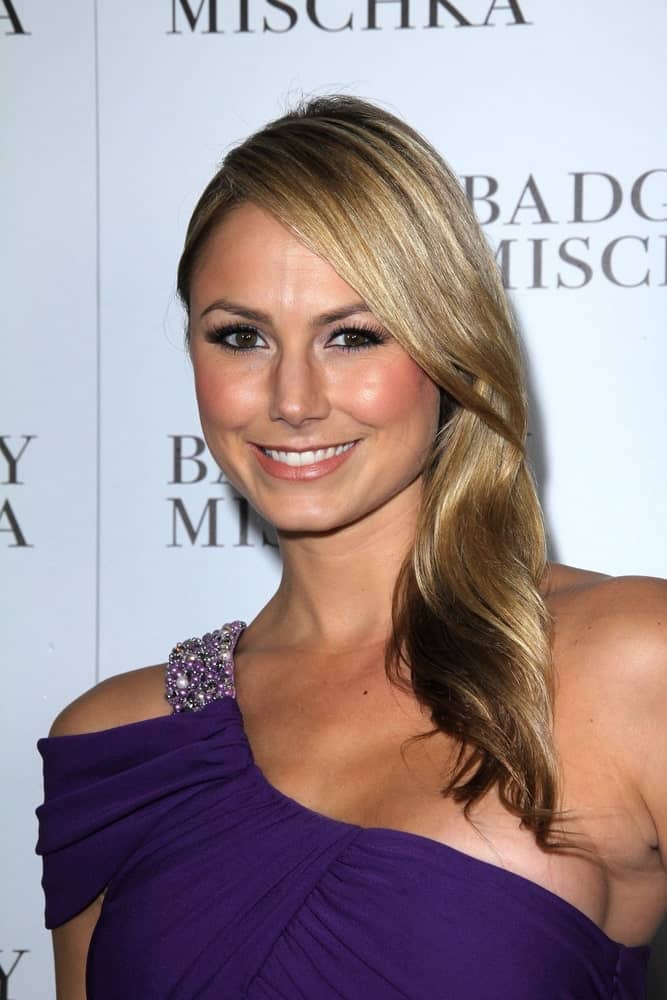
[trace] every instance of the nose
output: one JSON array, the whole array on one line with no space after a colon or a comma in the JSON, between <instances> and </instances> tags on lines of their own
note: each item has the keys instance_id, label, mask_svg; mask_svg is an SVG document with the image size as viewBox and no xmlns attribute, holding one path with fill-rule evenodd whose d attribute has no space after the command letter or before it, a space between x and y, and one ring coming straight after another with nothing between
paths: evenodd
<instances>
[{"instance_id":1,"label":"nose","mask_svg":"<svg viewBox=\"0 0 667 1000\"><path fill-rule=\"evenodd\" d=\"M321 419L327 416L330 409L325 376L321 366L313 357L301 353L283 351L276 360L271 375L270 400L270 417L274 420L282 420L293 426L297 426L310 419Z\"/></svg>"}]
</instances>

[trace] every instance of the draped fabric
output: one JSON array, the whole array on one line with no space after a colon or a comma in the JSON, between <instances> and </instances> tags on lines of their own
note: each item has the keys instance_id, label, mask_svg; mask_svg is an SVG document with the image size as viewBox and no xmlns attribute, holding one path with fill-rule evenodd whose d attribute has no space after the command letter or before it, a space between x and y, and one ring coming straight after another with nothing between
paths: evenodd
<instances>
[{"instance_id":1,"label":"draped fabric","mask_svg":"<svg viewBox=\"0 0 667 1000\"><path fill-rule=\"evenodd\" d=\"M44 759L45 801L37 810L40 826L37 852L43 856L47 927L54 928L78 913L108 887L88 955L87 984L89 1000L115 1000L119 997L147 1000L306 1000L394 998L454 1000L639 1000L644 997L648 947L629 948L612 941L579 909L529 880L425 837L387 829L358 827L313 812L275 789L255 765L235 697L226 695L197 711L177 713L100 732L39 740L38 748Z\"/></svg>"}]
</instances>

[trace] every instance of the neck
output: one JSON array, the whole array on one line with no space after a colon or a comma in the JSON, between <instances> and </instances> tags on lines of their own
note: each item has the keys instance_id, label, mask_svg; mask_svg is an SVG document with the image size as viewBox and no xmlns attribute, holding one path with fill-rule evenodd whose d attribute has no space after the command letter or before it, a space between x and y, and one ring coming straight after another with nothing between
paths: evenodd
<instances>
[{"instance_id":1,"label":"neck","mask_svg":"<svg viewBox=\"0 0 667 1000\"><path fill-rule=\"evenodd\" d=\"M279 589L251 626L260 645L269 645L341 653L386 642L391 630L391 609L394 586L401 566L413 543L419 507L421 484L418 480L400 495L359 521L331 532L316 534L278 533L283 569Z\"/></svg>"}]
</instances>

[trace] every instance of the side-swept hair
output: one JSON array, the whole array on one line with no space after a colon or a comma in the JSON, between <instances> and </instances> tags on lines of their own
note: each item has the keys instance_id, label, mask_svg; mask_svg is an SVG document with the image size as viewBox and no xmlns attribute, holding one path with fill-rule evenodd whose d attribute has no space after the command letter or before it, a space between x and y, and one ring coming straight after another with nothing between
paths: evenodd
<instances>
[{"instance_id":1,"label":"side-swept hair","mask_svg":"<svg viewBox=\"0 0 667 1000\"><path fill-rule=\"evenodd\" d=\"M312 99L263 128L229 152L194 209L178 271L178 291L187 310L191 276L210 233L233 206L250 201L273 214L309 249L327 260L441 390L441 424L423 472L423 498L413 547L398 576L393 599L393 634L386 650L386 668L393 681L408 677L417 698L430 709L435 728L455 738L460 751L443 792L465 804L465 812L495 785L503 804L523 821L541 847L554 847L553 826L558 804L558 766L553 740L553 683L549 616L538 587L547 567L544 521L526 456L527 400L520 347L496 264L456 177L425 139L395 116L370 103L346 95Z\"/></svg>"}]
</instances>

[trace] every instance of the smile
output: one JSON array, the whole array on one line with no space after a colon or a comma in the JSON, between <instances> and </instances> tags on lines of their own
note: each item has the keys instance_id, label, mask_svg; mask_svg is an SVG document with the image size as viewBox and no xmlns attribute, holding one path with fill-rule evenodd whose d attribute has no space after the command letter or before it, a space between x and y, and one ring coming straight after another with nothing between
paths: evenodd
<instances>
[{"instance_id":1,"label":"smile","mask_svg":"<svg viewBox=\"0 0 667 1000\"><path fill-rule=\"evenodd\" d=\"M262 452L277 462L293 467L312 465L332 458L342 454L349 450L355 445L357 441L353 441L332 447L303 451L289 451L261 448Z\"/></svg>"}]
</instances>

